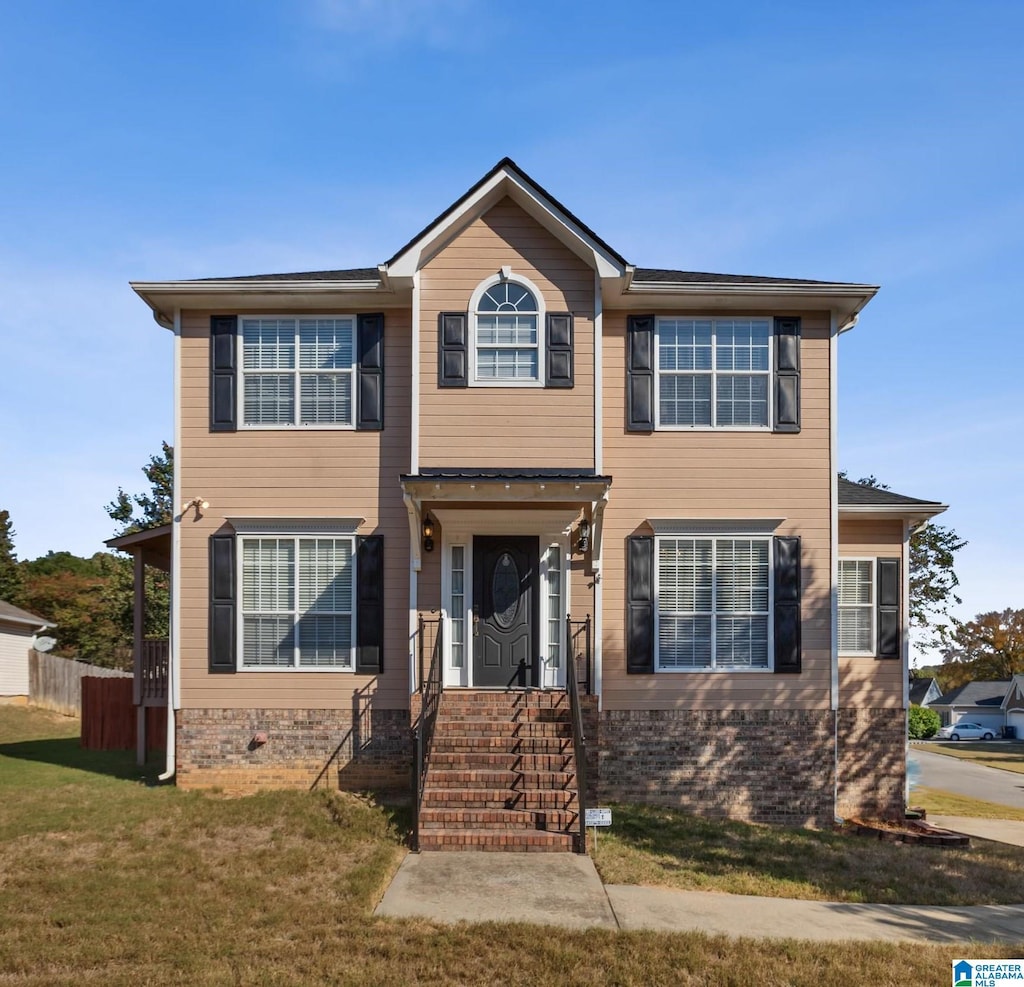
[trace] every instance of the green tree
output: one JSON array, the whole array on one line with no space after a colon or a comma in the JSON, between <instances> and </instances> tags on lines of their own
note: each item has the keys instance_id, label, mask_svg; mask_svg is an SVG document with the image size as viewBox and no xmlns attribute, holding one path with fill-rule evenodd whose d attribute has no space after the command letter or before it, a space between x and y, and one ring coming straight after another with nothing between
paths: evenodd
<instances>
[{"instance_id":1,"label":"green tree","mask_svg":"<svg viewBox=\"0 0 1024 987\"><path fill-rule=\"evenodd\" d=\"M912 706L908 713L908 736L913 739L926 739L935 735L941 727L941 719L935 711L926 707Z\"/></svg>"},{"instance_id":2,"label":"green tree","mask_svg":"<svg viewBox=\"0 0 1024 987\"><path fill-rule=\"evenodd\" d=\"M150 492L129 495L119 486L117 496L105 509L109 516L121 526L115 537L167 524L173 519L173 486L174 448L164 441L159 455L152 456L142 470L150 485Z\"/></svg>"},{"instance_id":3,"label":"green tree","mask_svg":"<svg viewBox=\"0 0 1024 987\"><path fill-rule=\"evenodd\" d=\"M943 670L953 686L975 680L990 681L1007 680L1018 674L1024 674L1024 609L1007 609L977 614L972 621L956 622L943 650Z\"/></svg>"},{"instance_id":4,"label":"green tree","mask_svg":"<svg viewBox=\"0 0 1024 987\"><path fill-rule=\"evenodd\" d=\"M14 533L9 512L5 510L0 510L0 600L12 603L16 602L20 599L21 579L14 547Z\"/></svg>"}]
</instances>

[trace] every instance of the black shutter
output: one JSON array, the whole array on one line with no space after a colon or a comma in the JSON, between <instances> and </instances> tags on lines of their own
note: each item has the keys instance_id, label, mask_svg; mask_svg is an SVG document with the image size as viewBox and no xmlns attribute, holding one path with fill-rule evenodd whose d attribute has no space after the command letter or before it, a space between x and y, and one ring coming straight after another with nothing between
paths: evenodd
<instances>
[{"instance_id":1,"label":"black shutter","mask_svg":"<svg viewBox=\"0 0 1024 987\"><path fill-rule=\"evenodd\" d=\"M876 656L881 659L901 659L900 571L900 560L896 558L878 558L877 563L877 620L878 636Z\"/></svg>"},{"instance_id":2,"label":"black shutter","mask_svg":"<svg viewBox=\"0 0 1024 987\"><path fill-rule=\"evenodd\" d=\"M236 672L236 617L235 562L236 540L234 534L216 534L209 539L209 591L210 595L208 669L211 673Z\"/></svg>"},{"instance_id":3,"label":"black shutter","mask_svg":"<svg viewBox=\"0 0 1024 987\"><path fill-rule=\"evenodd\" d=\"M438 387L464 387L468 386L467 331L467 313L441 312L439 316L439 364Z\"/></svg>"},{"instance_id":4,"label":"black shutter","mask_svg":"<svg viewBox=\"0 0 1024 987\"><path fill-rule=\"evenodd\" d=\"M777 317L774 321L775 349L776 360L775 371L775 389L774 432L800 432L800 367L801 319L797 317Z\"/></svg>"},{"instance_id":5,"label":"black shutter","mask_svg":"<svg viewBox=\"0 0 1024 987\"><path fill-rule=\"evenodd\" d=\"M627 672L631 674L648 674L654 672L654 541L651 536L633 536L628 539L627 562Z\"/></svg>"},{"instance_id":6,"label":"black shutter","mask_svg":"<svg viewBox=\"0 0 1024 987\"><path fill-rule=\"evenodd\" d=\"M237 385L236 381L238 316L234 315L210 317L210 431L234 431L237 427Z\"/></svg>"},{"instance_id":7,"label":"black shutter","mask_svg":"<svg viewBox=\"0 0 1024 987\"><path fill-rule=\"evenodd\" d=\"M356 427L360 430L382 430L384 426L384 315L380 313L357 315L358 357L358 378Z\"/></svg>"},{"instance_id":8,"label":"black shutter","mask_svg":"<svg viewBox=\"0 0 1024 987\"><path fill-rule=\"evenodd\" d=\"M547 347L546 368L546 386L550 388L570 388L574 387L573 316L569 313L549 313L546 317L546 343Z\"/></svg>"},{"instance_id":9,"label":"black shutter","mask_svg":"<svg viewBox=\"0 0 1024 987\"><path fill-rule=\"evenodd\" d=\"M654 337L655 315L629 316L627 322L627 430L648 432L654 429L655 382L654 377Z\"/></svg>"},{"instance_id":10,"label":"black shutter","mask_svg":"<svg viewBox=\"0 0 1024 987\"><path fill-rule=\"evenodd\" d=\"M383 560L383 537L379 536L357 537L357 646L356 671L360 674L376 675L383 672L384 601Z\"/></svg>"},{"instance_id":11,"label":"black shutter","mask_svg":"<svg viewBox=\"0 0 1024 987\"><path fill-rule=\"evenodd\" d=\"M774 672L779 673L799 673L801 669L801 547L800 537L788 537L776 536L774 540L774 643L775 657Z\"/></svg>"}]
</instances>

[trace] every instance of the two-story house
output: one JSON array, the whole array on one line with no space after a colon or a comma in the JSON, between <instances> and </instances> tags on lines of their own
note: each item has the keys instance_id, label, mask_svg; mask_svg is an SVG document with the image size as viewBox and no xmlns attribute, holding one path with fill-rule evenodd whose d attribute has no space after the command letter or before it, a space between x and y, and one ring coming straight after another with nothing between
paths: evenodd
<instances>
[{"instance_id":1,"label":"two-story house","mask_svg":"<svg viewBox=\"0 0 1024 987\"><path fill-rule=\"evenodd\" d=\"M573 823L573 777L574 732L564 718L571 677L581 682L592 798L659 802L713 815L827 826L838 812L902 812L907 694L907 548L911 529L945 507L837 478L836 373L838 342L876 292L875 286L635 267L507 158L389 259L366 269L132 284L162 326L174 333L176 518L169 534L173 575L169 766L181 786L247 790L266 785L404 786L417 753L413 727L426 719L425 845L481 845L501 825L569 832Z\"/></svg>"}]
</instances>

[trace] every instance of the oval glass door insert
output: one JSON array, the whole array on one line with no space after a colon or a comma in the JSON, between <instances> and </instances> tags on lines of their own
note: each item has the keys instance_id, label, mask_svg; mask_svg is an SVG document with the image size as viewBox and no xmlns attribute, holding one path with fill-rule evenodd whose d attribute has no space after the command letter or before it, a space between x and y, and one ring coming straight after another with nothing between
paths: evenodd
<instances>
[{"instance_id":1,"label":"oval glass door insert","mask_svg":"<svg viewBox=\"0 0 1024 987\"><path fill-rule=\"evenodd\" d=\"M520 576L515 561L508 552L504 552L496 562L492 582L492 598L495 620L500 627L506 630L512 626L518 610L520 596L519 591Z\"/></svg>"}]
</instances>

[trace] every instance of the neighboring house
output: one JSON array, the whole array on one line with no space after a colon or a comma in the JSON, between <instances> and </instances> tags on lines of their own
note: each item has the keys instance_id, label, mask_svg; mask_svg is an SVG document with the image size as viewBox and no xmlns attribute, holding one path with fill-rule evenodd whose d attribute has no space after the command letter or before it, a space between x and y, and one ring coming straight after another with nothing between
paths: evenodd
<instances>
[{"instance_id":1,"label":"neighboring house","mask_svg":"<svg viewBox=\"0 0 1024 987\"><path fill-rule=\"evenodd\" d=\"M931 677L914 677L910 681L909 701L911 705L926 707L930 705L940 698L942 694L936 680Z\"/></svg>"},{"instance_id":2,"label":"neighboring house","mask_svg":"<svg viewBox=\"0 0 1024 987\"><path fill-rule=\"evenodd\" d=\"M1018 673L1012 680L1001 705L1004 713L1006 726L1013 728L1017 739L1024 739L1024 675Z\"/></svg>"},{"instance_id":3,"label":"neighboring house","mask_svg":"<svg viewBox=\"0 0 1024 987\"><path fill-rule=\"evenodd\" d=\"M406 785L413 753L410 731L434 654L443 683L442 718L477 698L476 720L527 697L502 690L543 689L556 708L570 666L589 682L590 782L601 798L665 803L712 815L827 826L838 812L902 812L908 679L907 548L911 531L945 506L837 479L836 416L837 344L878 289L869 285L635 267L506 158L387 261L369 268L132 284L174 339L176 516L172 531L171 768L181 786L250 790L268 785ZM522 741L523 722L461 733L451 721L437 734L463 738L444 763L465 766L483 749L495 775L571 773L571 755ZM570 799L558 803L559 826L573 813Z\"/></svg>"},{"instance_id":4,"label":"neighboring house","mask_svg":"<svg viewBox=\"0 0 1024 987\"><path fill-rule=\"evenodd\" d=\"M972 682L949 691L931 704L931 708L939 713L944 726L951 726L961 721L974 722L991 729L998 735L1007 721L1004 704L1014 682L1010 681Z\"/></svg>"},{"instance_id":5,"label":"neighboring house","mask_svg":"<svg viewBox=\"0 0 1024 987\"><path fill-rule=\"evenodd\" d=\"M29 695L29 651L34 646L37 636L47 629L55 628L55 624L4 601L0 601L0 700L13 698L22 699Z\"/></svg>"}]
</instances>

